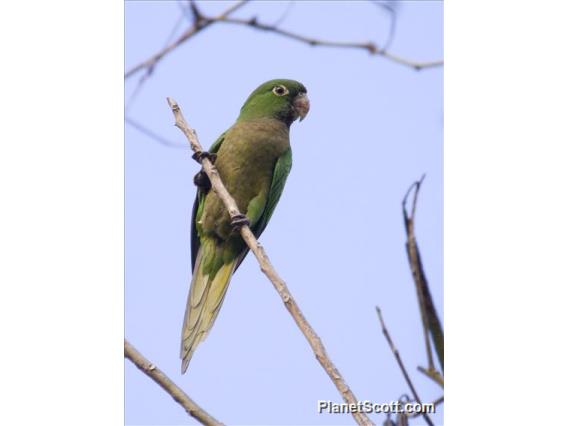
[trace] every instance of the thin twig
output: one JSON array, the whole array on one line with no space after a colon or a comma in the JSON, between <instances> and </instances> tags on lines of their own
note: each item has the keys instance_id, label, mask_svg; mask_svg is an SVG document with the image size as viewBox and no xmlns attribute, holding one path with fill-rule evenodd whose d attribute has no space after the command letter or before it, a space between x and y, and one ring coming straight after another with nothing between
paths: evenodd
<instances>
[{"instance_id":1,"label":"thin twig","mask_svg":"<svg viewBox=\"0 0 568 426\"><path fill-rule=\"evenodd\" d=\"M435 308L422 263L420 253L416 239L414 229L414 224L418 195L420 188L425 176L424 174L420 180L413 183L408 190L402 202L402 206L404 223L407 236L406 247L407 255L416 288L423 326L426 348L428 359L428 369L435 370L432 354L430 339L431 335L439 362L443 372L444 366L444 344L443 329ZM414 189L414 195L411 210L411 214L409 216L406 206L409 195Z\"/></svg>"},{"instance_id":2,"label":"thin twig","mask_svg":"<svg viewBox=\"0 0 568 426\"><path fill-rule=\"evenodd\" d=\"M278 274L272 265L262 246L258 242L248 226L244 225L240 229L242 238L258 260L260 268L272 283L296 323L308 341L317 359L333 382L345 401L349 403L357 404L357 399L329 357L321 340L314 330L305 318L296 302L289 291L285 282ZM221 180L219 173L208 158L204 157L201 161L201 165L211 181L212 188L225 205L232 220L240 215L236 202L228 192ZM193 151L197 154L203 152L196 133L187 123L177 102L170 98L166 98L175 118L175 124L184 134L187 138ZM355 411L351 413L359 425L374 425L365 413Z\"/></svg>"},{"instance_id":3,"label":"thin twig","mask_svg":"<svg viewBox=\"0 0 568 426\"><path fill-rule=\"evenodd\" d=\"M203 16L199 9L195 0L189 0L189 8L190 10L195 23L196 23L203 18Z\"/></svg>"},{"instance_id":4,"label":"thin twig","mask_svg":"<svg viewBox=\"0 0 568 426\"><path fill-rule=\"evenodd\" d=\"M384 336L388 343L392 352L403 375L411 391L413 396L417 403L422 404L419 396L401 359L400 354L398 350L395 346L387 329L382 316L380 308L377 305L376 309L379 319L381 326L382 331ZM432 421L426 413L422 413L425 421L429 426L433 426Z\"/></svg>"},{"instance_id":5,"label":"thin twig","mask_svg":"<svg viewBox=\"0 0 568 426\"><path fill-rule=\"evenodd\" d=\"M382 48L385 52L389 49L394 39L395 31L396 33L397 14L396 10L389 2L383 1L375 1L371 0L371 3L385 11L389 14L389 30L387 40L383 43Z\"/></svg>"},{"instance_id":6,"label":"thin twig","mask_svg":"<svg viewBox=\"0 0 568 426\"><path fill-rule=\"evenodd\" d=\"M221 20L225 17L234 12L245 4L248 0L243 0L233 5L216 18L206 18L201 16L201 19L196 20L194 24L190 27L176 40L146 60L140 63L125 73L125 80L145 68L151 75L156 64L165 56L174 50L190 38L212 24Z\"/></svg>"},{"instance_id":7,"label":"thin twig","mask_svg":"<svg viewBox=\"0 0 568 426\"><path fill-rule=\"evenodd\" d=\"M134 364L145 374L153 380L159 385L178 403L183 407L188 414L204 425L209 426L222 426L223 424L214 418L198 405L180 388L160 370L140 353L125 339L124 342L124 352L125 358L129 359Z\"/></svg>"},{"instance_id":8,"label":"thin twig","mask_svg":"<svg viewBox=\"0 0 568 426\"><path fill-rule=\"evenodd\" d=\"M422 373L431 379L443 388L444 388L444 379L440 372L435 369L429 369L419 366L416 368Z\"/></svg>"},{"instance_id":9,"label":"thin twig","mask_svg":"<svg viewBox=\"0 0 568 426\"><path fill-rule=\"evenodd\" d=\"M431 404L435 407L436 407L442 403L444 402L444 396L442 396L438 398L430 403ZM414 413L410 414L407 414L407 417L412 418L420 416L423 413Z\"/></svg>"},{"instance_id":10,"label":"thin twig","mask_svg":"<svg viewBox=\"0 0 568 426\"><path fill-rule=\"evenodd\" d=\"M339 48L347 48L365 50L372 55L382 56L390 60L405 66L410 67L418 71L427 68L439 67L443 66L443 60L421 62L409 60L397 55L391 53L379 47L374 42L352 42L324 40L302 35L267 24L259 23L256 17L248 19L235 18L227 17L215 19L218 21L248 26L260 30L271 32L313 46L321 46Z\"/></svg>"},{"instance_id":11,"label":"thin twig","mask_svg":"<svg viewBox=\"0 0 568 426\"><path fill-rule=\"evenodd\" d=\"M292 10L295 5L295 1L288 1L287 7L286 8L282 14L272 25L276 27L282 24L286 19L289 15L291 10Z\"/></svg>"},{"instance_id":12,"label":"thin twig","mask_svg":"<svg viewBox=\"0 0 568 426\"><path fill-rule=\"evenodd\" d=\"M173 142L159 135L153 131L147 128L138 122L127 116L125 116L125 122L127 123L140 132L161 144L169 148L183 149L187 149L187 145L181 145Z\"/></svg>"},{"instance_id":13,"label":"thin twig","mask_svg":"<svg viewBox=\"0 0 568 426\"><path fill-rule=\"evenodd\" d=\"M228 16L246 3L246 0L244 0L232 6L220 15L216 17L206 17L198 10L196 5L192 2L192 12L196 18L194 24L187 29L177 40L164 48L146 60L140 63L125 73L125 80L139 71L145 69L151 74L156 64L167 55L193 36L212 24L220 22L248 26L258 30L268 31L312 46L322 46L338 48L346 48L364 50L373 55L381 56L394 62L414 69L418 71L422 69L440 67L444 64L443 60L425 61L418 61L410 60L392 53L386 50L386 46L382 48L372 42L354 42L332 41L319 39L302 35L286 30L276 27L278 26L258 22L257 18L253 17L248 19L234 18Z\"/></svg>"},{"instance_id":14,"label":"thin twig","mask_svg":"<svg viewBox=\"0 0 568 426\"><path fill-rule=\"evenodd\" d=\"M128 112L131 107L139 94L145 83L151 75L151 70L149 67L144 74L140 77L136 86L134 90L131 94L126 104L125 111ZM177 32L184 18L183 9L181 14L178 18L171 31L168 37L164 42L163 47L165 47L170 44L170 43Z\"/></svg>"},{"instance_id":15,"label":"thin twig","mask_svg":"<svg viewBox=\"0 0 568 426\"><path fill-rule=\"evenodd\" d=\"M424 174L421 179L412 184L405 195L402 205L405 228L407 236L406 247L407 254L416 288L420 311L428 363L429 368L434 368L431 345L429 334L429 323L425 309L424 294L422 288L423 284L422 275L420 272L420 265L418 264L416 252L417 248L416 242L414 236L414 218L416 202L419 188L425 176ZM412 206L412 214L409 216L406 210L406 205L407 199L415 187L414 202Z\"/></svg>"}]
</instances>

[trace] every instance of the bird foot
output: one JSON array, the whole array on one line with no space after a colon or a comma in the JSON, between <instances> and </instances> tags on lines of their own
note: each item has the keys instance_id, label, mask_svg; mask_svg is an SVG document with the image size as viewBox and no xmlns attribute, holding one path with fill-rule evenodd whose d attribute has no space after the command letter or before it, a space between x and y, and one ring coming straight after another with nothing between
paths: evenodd
<instances>
[{"instance_id":1,"label":"bird foot","mask_svg":"<svg viewBox=\"0 0 568 426\"><path fill-rule=\"evenodd\" d=\"M206 173L202 170L201 170L194 176L193 181L196 186L201 190L206 193L211 189L211 183L209 178Z\"/></svg>"},{"instance_id":2,"label":"bird foot","mask_svg":"<svg viewBox=\"0 0 568 426\"><path fill-rule=\"evenodd\" d=\"M208 152L209 151L200 151L193 154L192 157L194 160L201 164L203 159L206 158L213 164L214 164L217 157L217 154Z\"/></svg>"},{"instance_id":3,"label":"bird foot","mask_svg":"<svg viewBox=\"0 0 568 426\"><path fill-rule=\"evenodd\" d=\"M242 226L250 226L250 222L246 216L242 214L241 214L234 216L231 221L231 225L235 231L239 231Z\"/></svg>"}]
</instances>

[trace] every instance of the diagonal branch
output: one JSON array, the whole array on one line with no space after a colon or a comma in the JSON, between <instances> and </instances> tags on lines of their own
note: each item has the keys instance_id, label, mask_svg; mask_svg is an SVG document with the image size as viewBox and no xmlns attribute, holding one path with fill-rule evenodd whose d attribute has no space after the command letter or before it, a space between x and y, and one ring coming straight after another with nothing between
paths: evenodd
<instances>
[{"instance_id":1,"label":"diagonal branch","mask_svg":"<svg viewBox=\"0 0 568 426\"><path fill-rule=\"evenodd\" d=\"M194 5L191 10L196 18L194 24L190 27L176 40L146 60L135 66L125 73L125 80L140 71L146 69L149 75L151 74L156 64L166 56L186 41L213 23L220 21L225 17L234 12L245 4L247 0L243 0L233 5L220 15L214 18L206 18L197 12L198 10Z\"/></svg>"},{"instance_id":2,"label":"diagonal branch","mask_svg":"<svg viewBox=\"0 0 568 426\"><path fill-rule=\"evenodd\" d=\"M425 341L428 358L428 370L435 370L432 355L429 333L430 333L433 341L437 356L443 372L444 366L444 338L442 326L435 308L421 260L420 252L416 240L414 230L414 223L418 194L425 175L423 175L421 179L413 183L408 190L402 202L404 223L407 236L406 246L407 254L413 278L415 283L423 325ZM406 206L408 198L414 189L414 195L410 215L408 212Z\"/></svg>"},{"instance_id":3,"label":"diagonal branch","mask_svg":"<svg viewBox=\"0 0 568 426\"><path fill-rule=\"evenodd\" d=\"M389 345L392 352L403 375L413 395L413 396L417 403L422 404L422 403L418 394L403 363L398 350L395 346L387 329L382 316L380 308L377 305L376 309L379 319L381 326L382 331ZM424 419L429 426L434 426L430 418L426 413L422 413Z\"/></svg>"},{"instance_id":4,"label":"diagonal branch","mask_svg":"<svg viewBox=\"0 0 568 426\"><path fill-rule=\"evenodd\" d=\"M209 426L220 426L224 425L210 415L198 405L181 389L159 369L141 354L125 339L124 342L124 355L144 373L157 383L177 402L185 409L188 414L204 425Z\"/></svg>"},{"instance_id":5,"label":"diagonal branch","mask_svg":"<svg viewBox=\"0 0 568 426\"><path fill-rule=\"evenodd\" d=\"M164 146L170 148L183 149L187 149L187 146L175 143L159 135L155 132L147 128L137 121L125 115L124 121L128 124L141 133L145 135L159 143Z\"/></svg>"},{"instance_id":6,"label":"diagonal branch","mask_svg":"<svg viewBox=\"0 0 568 426\"><path fill-rule=\"evenodd\" d=\"M317 359L347 403L357 404L357 399L329 357L321 340L304 316L296 302L289 291L285 282L278 274L271 263L263 248L253 234L248 226L244 225L240 229L242 238L258 260L261 269L271 282L280 296L285 306L308 341ZM201 164L211 182L212 188L224 204L227 209L231 219L239 217L240 213L236 203L223 184L217 170L207 157L201 157ZM195 130L189 127L183 115L179 106L175 100L168 98L168 103L171 108L175 118L175 124L186 136L192 149L195 153L194 158L199 158L203 150L198 140ZM358 425L374 425L365 413L356 411L351 412Z\"/></svg>"}]
</instances>

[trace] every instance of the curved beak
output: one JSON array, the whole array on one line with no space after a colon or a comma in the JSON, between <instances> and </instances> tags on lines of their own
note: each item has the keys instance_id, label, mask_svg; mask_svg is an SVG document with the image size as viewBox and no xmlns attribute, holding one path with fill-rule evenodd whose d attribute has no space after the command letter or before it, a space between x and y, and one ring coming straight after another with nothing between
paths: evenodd
<instances>
[{"instance_id":1,"label":"curved beak","mask_svg":"<svg viewBox=\"0 0 568 426\"><path fill-rule=\"evenodd\" d=\"M310 108L310 104L309 99L305 93L299 93L295 98L293 102L293 106L295 113L297 119L299 116L300 122L304 119L308 113Z\"/></svg>"}]
</instances>

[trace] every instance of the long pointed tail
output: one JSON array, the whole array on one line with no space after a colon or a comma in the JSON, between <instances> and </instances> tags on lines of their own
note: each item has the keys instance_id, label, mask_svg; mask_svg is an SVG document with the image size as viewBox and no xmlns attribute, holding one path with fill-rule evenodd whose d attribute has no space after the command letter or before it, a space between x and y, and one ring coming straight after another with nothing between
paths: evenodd
<instances>
[{"instance_id":1,"label":"long pointed tail","mask_svg":"<svg viewBox=\"0 0 568 426\"><path fill-rule=\"evenodd\" d=\"M190 291L187 302L182 332L181 349L180 356L182 360L182 374L186 371L189 363L194 352L199 343L204 340L212 326L217 316L220 309L230 281L231 277L238 262L238 258L228 263L223 264L212 276L203 273L201 264L202 252L203 246L199 251L196 260Z\"/></svg>"}]
</instances>

